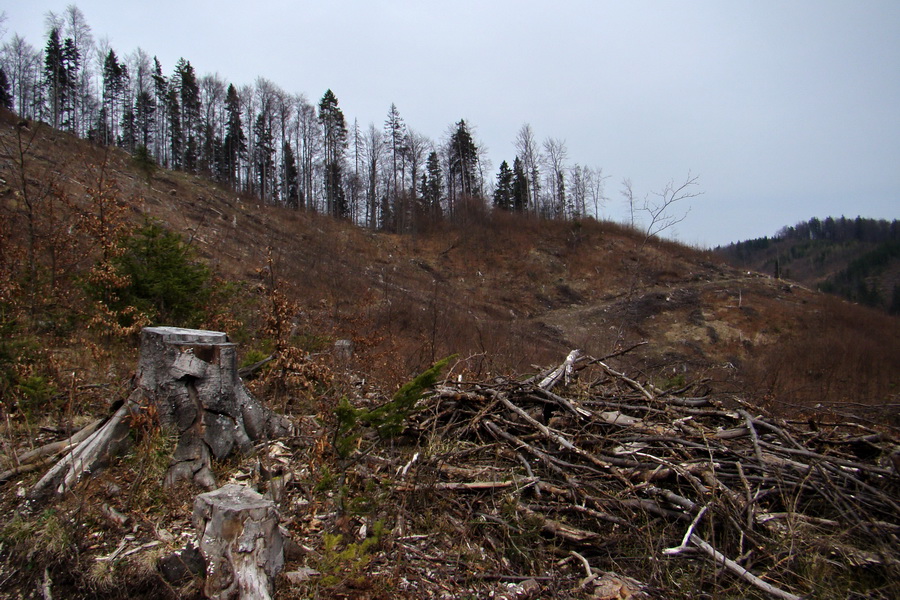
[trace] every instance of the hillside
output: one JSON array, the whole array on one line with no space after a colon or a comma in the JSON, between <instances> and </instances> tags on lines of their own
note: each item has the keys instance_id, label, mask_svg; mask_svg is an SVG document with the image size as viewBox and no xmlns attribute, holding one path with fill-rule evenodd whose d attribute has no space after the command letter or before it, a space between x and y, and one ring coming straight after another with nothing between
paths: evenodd
<instances>
[{"instance_id":1,"label":"hillside","mask_svg":"<svg viewBox=\"0 0 900 600\"><path fill-rule=\"evenodd\" d=\"M894 314L900 313L900 223L859 218L829 218L822 220L815 218L807 222L784 228L778 235L740 242L716 249L716 253L736 267L751 269L801 283L809 287L837 295L857 303L882 309Z\"/></svg>"},{"instance_id":2,"label":"hillside","mask_svg":"<svg viewBox=\"0 0 900 600\"><path fill-rule=\"evenodd\" d=\"M374 559L353 543L331 563L340 583L302 588L321 597L439 597L440 585L422 569L414 586L397 596L403 574L387 569L384 558L423 539L470 536L477 548L454 547L446 580L436 576L446 593L487 594L491 581L515 581L516 572L534 576L568 553L525 517L519 530L467 526L466 499L429 491L402 497L403 514L447 514L436 532L417 521L404 525L390 509L399 506L383 477L415 462L413 440L374 446L349 463L328 448L337 434L335 408L343 397L363 408L392 397L398 386L445 356L457 355L452 375L471 384L446 397L477 421L492 406L481 390L495 383L511 397L520 392L512 383L557 364L574 348L614 366L611 372L584 371L581 384L559 392L579 402L597 393L623 411L636 411L671 438L668 419L697 419L685 450L670 450L683 459L723 426L725 410L745 410L829 429L851 419L855 435L873 436L871 461L885 461L897 434L900 375L900 324L897 319L767 275L731 267L713 254L653 239L618 224L592 221L551 221L473 209L406 235L375 232L318 214L265 205L180 171L142 171L127 153L82 141L37 123L23 124L6 112L0 125L2 317L3 469L26 449L57 438L125 396L137 359L137 339L124 312L105 314L97 306L115 307L109 297L90 293L96 264L116 265L115 235L132 240L148 221L176 235L190 255L217 276L218 286L204 297L203 315L179 324L224 330L238 343L240 360L249 363L272 354L275 364L250 383L252 392L296 421L297 435L282 443L296 482L284 510L321 572L328 561L327 534L357 535L361 522L382 517L393 533ZM117 463L102 484L116 483L120 492L109 495L98 481L62 502L53 514L75 519L88 497L117 506L145 530L185 531L191 490L160 496L140 461ZM422 485L453 464L464 464L473 478L510 469L517 450L489 444L484 430L461 430L433 396L416 422L423 457ZM4 540L18 548L0 576L23 590L35 584L42 572L20 570L23 564L56 565L74 546L88 555L112 551L125 531L91 512L97 541L65 529L45 553L20 547L29 534L47 541L47 518L16 513L4 528ZM650 581L651 596L692 597L690 584L679 587L677 571L619 557L601 561L592 554L595 565ZM618 520L647 519L645 525L618 540L649 551L638 536L651 533L675 547L685 525L677 519L667 525L647 513L622 513ZM80 566L56 582L75 594L119 597L102 573L91 579ZM725 585L738 595L752 592L701 567L686 577L713 595ZM654 403L666 392L712 406L707 415L663 410ZM575 484L594 467L569 465L579 477L563 478L557 461L551 488L567 485L593 503L604 494ZM2 489L4 507L14 514L35 473L9 478ZM619 388L634 377L660 397L640 399ZM536 434L510 412L500 420L532 444ZM355 351L349 360L336 359L330 350L338 339L351 339ZM602 430L571 430L578 444L601 444ZM494 502L493 520L503 517L504 493L499 487L477 511ZM223 477L256 468L236 462L218 466ZM870 590L881 592L887 572L872 568ZM572 560L562 580L577 581L582 563ZM416 570L440 548L417 549ZM370 573L374 587L353 591L361 573ZM817 578L811 570L792 583L802 590ZM791 433L830 448L831 437ZM517 543L541 548L532 557L516 553ZM105 576L124 576L137 566L127 562ZM557 597L589 597L594 588L584 587ZM475 563L482 578L458 580ZM444 439L429 438L428 423L447 433ZM153 576L144 569L139 577L153 590ZM140 443L166 445L151 434ZM472 447L444 447L457 439ZM138 501L121 489L144 493ZM527 389L519 402L534 402Z\"/></svg>"}]
</instances>

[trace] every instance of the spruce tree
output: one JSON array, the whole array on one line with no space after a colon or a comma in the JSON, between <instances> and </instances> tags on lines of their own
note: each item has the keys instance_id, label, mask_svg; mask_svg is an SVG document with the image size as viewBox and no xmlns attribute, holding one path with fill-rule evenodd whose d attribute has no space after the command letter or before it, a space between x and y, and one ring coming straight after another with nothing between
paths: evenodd
<instances>
[{"instance_id":1,"label":"spruce tree","mask_svg":"<svg viewBox=\"0 0 900 600\"><path fill-rule=\"evenodd\" d=\"M0 66L0 106L7 109L12 110L13 106L13 98L11 93L10 86L7 76L2 66Z\"/></svg>"},{"instance_id":2,"label":"spruce tree","mask_svg":"<svg viewBox=\"0 0 900 600\"><path fill-rule=\"evenodd\" d=\"M405 152L406 126L401 117L395 104L392 103L386 120L384 126L384 135L385 143L391 154L391 188L389 192L391 204L395 203L400 192L400 187L402 183L398 185L398 161L402 163L403 157Z\"/></svg>"},{"instance_id":3,"label":"spruce tree","mask_svg":"<svg viewBox=\"0 0 900 600\"><path fill-rule=\"evenodd\" d=\"M154 147L156 151L155 154L158 162L164 165L168 165L168 146L167 142L168 136L168 81L162 72L162 67L157 57L154 57L154 65L152 77L154 90L154 103L156 108L155 115L155 129L156 133Z\"/></svg>"},{"instance_id":4,"label":"spruce tree","mask_svg":"<svg viewBox=\"0 0 900 600\"><path fill-rule=\"evenodd\" d=\"M517 156L514 161L513 171L512 192L512 209L518 212L524 212L528 204L529 197L528 184L528 178L526 174L521 160Z\"/></svg>"},{"instance_id":5,"label":"spruce tree","mask_svg":"<svg viewBox=\"0 0 900 600\"><path fill-rule=\"evenodd\" d=\"M63 104L61 108L61 125L70 131L75 131L76 113L76 100L78 88L78 75L80 67L80 53L72 38L67 37L64 41L61 55L64 91Z\"/></svg>"},{"instance_id":6,"label":"spruce tree","mask_svg":"<svg viewBox=\"0 0 900 600\"><path fill-rule=\"evenodd\" d=\"M319 120L322 126L324 146L325 187L326 209L333 216L342 218L347 216L347 208L344 198L342 182L343 157L347 142L347 128L343 112L338 106L338 100L330 88L324 94L319 104Z\"/></svg>"},{"instance_id":7,"label":"spruce tree","mask_svg":"<svg viewBox=\"0 0 900 600\"><path fill-rule=\"evenodd\" d=\"M124 64L120 63L114 51L110 49L104 60L103 77L103 106L107 120L104 130L105 135L100 140L105 144L115 143L118 135L119 111L126 88L126 82L127 70Z\"/></svg>"},{"instance_id":8,"label":"spruce tree","mask_svg":"<svg viewBox=\"0 0 900 600\"><path fill-rule=\"evenodd\" d=\"M183 139L181 125L181 110L177 90L173 87L169 86L166 98L166 107L168 119L170 158L170 164L173 169L179 169L182 164Z\"/></svg>"},{"instance_id":9,"label":"spruce tree","mask_svg":"<svg viewBox=\"0 0 900 600\"><path fill-rule=\"evenodd\" d=\"M426 172L423 178L422 191L422 195L432 219L435 220L441 216L441 203L443 191L443 176L439 157L436 151L432 151L429 155L426 162Z\"/></svg>"},{"instance_id":10,"label":"spruce tree","mask_svg":"<svg viewBox=\"0 0 900 600\"><path fill-rule=\"evenodd\" d=\"M122 117L120 146L132 154L137 144L136 120L134 111L129 107L124 112Z\"/></svg>"},{"instance_id":11,"label":"spruce tree","mask_svg":"<svg viewBox=\"0 0 900 600\"><path fill-rule=\"evenodd\" d=\"M500 165L497 178L497 182L493 197L493 201L494 207L504 210L511 210L513 206L513 173L509 168L508 163L504 160Z\"/></svg>"},{"instance_id":12,"label":"spruce tree","mask_svg":"<svg viewBox=\"0 0 900 600\"><path fill-rule=\"evenodd\" d=\"M198 81L194 69L189 62L182 58L176 64L174 79L179 93L181 116L181 134L184 138L182 166L186 171L194 171L199 153L198 132L201 105Z\"/></svg>"},{"instance_id":13,"label":"spruce tree","mask_svg":"<svg viewBox=\"0 0 900 600\"><path fill-rule=\"evenodd\" d=\"M238 172L238 167L247 149L245 135L243 129L241 117L241 102L234 85L229 85L226 95L225 108L227 114L226 131L223 148L227 180L231 185L232 189L236 188L236 176Z\"/></svg>"},{"instance_id":14,"label":"spruce tree","mask_svg":"<svg viewBox=\"0 0 900 600\"><path fill-rule=\"evenodd\" d=\"M259 196L266 202L273 198L273 187L272 183L275 173L274 155L275 151L273 134L271 124L265 117L265 113L260 113L257 117L254 129L255 138L254 143L254 157L259 189Z\"/></svg>"},{"instance_id":15,"label":"spruce tree","mask_svg":"<svg viewBox=\"0 0 900 600\"><path fill-rule=\"evenodd\" d=\"M53 28L50 32L44 55L44 83L47 90L48 108L50 112L50 123L55 128L59 128L62 109L65 101L65 92L67 88L67 79L63 54L63 47L60 41L58 28Z\"/></svg>"},{"instance_id":16,"label":"spruce tree","mask_svg":"<svg viewBox=\"0 0 900 600\"><path fill-rule=\"evenodd\" d=\"M475 190L475 176L478 157L478 149L464 120L460 120L448 143L451 197L455 201L461 197L474 195Z\"/></svg>"},{"instance_id":17,"label":"spruce tree","mask_svg":"<svg viewBox=\"0 0 900 600\"><path fill-rule=\"evenodd\" d=\"M299 173L296 162L295 154L289 141L284 141L282 152L283 168L282 194L284 203L288 208L298 209L300 204L299 189Z\"/></svg>"},{"instance_id":18,"label":"spruce tree","mask_svg":"<svg viewBox=\"0 0 900 600\"><path fill-rule=\"evenodd\" d=\"M135 124L137 133L138 145L149 148L153 140L154 116L156 109L155 101L150 92L144 90L139 92L135 99L134 108Z\"/></svg>"}]
</instances>

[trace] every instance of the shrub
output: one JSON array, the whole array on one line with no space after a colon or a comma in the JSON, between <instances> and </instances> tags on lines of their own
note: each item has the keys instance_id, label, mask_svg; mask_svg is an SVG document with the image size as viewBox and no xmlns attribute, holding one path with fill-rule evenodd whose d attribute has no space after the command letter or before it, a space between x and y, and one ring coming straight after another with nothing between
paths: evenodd
<instances>
[{"instance_id":1,"label":"shrub","mask_svg":"<svg viewBox=\"0 0 900 600\"><path fill-rule=\"evenodd\" d=\"M199 325L206 317L206 306L211 294L211 274L209 268L196 259L191 248L176 234L155 223L147 223L126 240L122 254L112 259L112 266L124 280L124 284L116 290L114 296L98 286L88 286L88 292L96 299L107 302L112 310L125 317L136 312L148 316L151 322L190 327Z\"/></svg>"}]
</instances>

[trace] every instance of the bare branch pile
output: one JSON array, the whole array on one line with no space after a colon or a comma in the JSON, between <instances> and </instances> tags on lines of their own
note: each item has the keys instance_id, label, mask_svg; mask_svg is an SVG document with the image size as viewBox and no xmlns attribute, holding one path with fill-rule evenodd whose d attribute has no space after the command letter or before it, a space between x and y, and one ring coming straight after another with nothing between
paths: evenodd
<instances>
[{"instance_id":1,"label":"bare branch pile","mask_svg":"<svg viewBox=\"0 0 900 600\"><path fill-rule=\"evenodd\" d=\"M900 576L900 479L891 464L893 442L884 434L852 424L791 423L764 416L737 398L725 401L689 396L690 388L669 394L615 371L602 361L572 356L552 376L523 383L505 380L486 383L445 382L423 404L412 428L426 447L444 449L403 468L401 491L458 495L472 517L516 531L533 524L584 563L589 579L593 565L616 565L625 539L647 539L648 560L677 561L692 557L711 561L772 597L796 598L815 589L815 564L818 559L850 575L889 582ZM577 369L582 382L555 393L549 388Z\"/></svg>"}]
</instances>

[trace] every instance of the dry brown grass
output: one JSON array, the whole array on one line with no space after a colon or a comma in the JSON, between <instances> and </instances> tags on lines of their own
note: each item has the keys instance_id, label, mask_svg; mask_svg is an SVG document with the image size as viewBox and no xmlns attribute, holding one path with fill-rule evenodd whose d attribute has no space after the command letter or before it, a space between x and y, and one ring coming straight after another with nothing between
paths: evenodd
<instances>
[{"instance_id":1,"label":"dry brown grass","mask_svg":"<svg viewBox=\"0 0 900 600\"><path fill-rule=\"evenodd\" d=\"M896 321L858 311L801 290L785 291L786 284L730 270L707 253L671 242L645 238L626 226L588 219L578 222L542 220L519 214L466 212L403 236L372 232L322 216L267 206L184 173L160 171L148 182L134 170L126 153L99 147L35 124L39 130L29 164L35 180L55 172L61 190L77 204L101 176L114 182L134 224L152 217L183 236L223 279L239 283L219 311L229 317L209 324L227 329L247 350L265 348L267 341L260 334L258 275L271 248L276 275L285 281L285 292L299 308L294 318L300 343L315 337L317 353L337 338L353 338L358 351L350 366L367 373L390 388L444 355L460 353L474 373L523 373L536 364L550 364L574 346L598 355L643 339L653 342L632 366L661 371L688 364L688 375L703 376L707 369L731 365L746 373L747 393L803 405L840 402L873 405L888 402L896 392ZM7 113L0 136L8 144L16 130ZM67 308L84 313L73 285ZM91 253L82 253L80 267L67 270L67 276L87 267ZM0 192L7 203L15 189L8 183ZM5 248L21 247L22 239L5 239ZM3 167L6 182L14 181L8 161Z\"/></svg>"},{"instance_id":2,"label":"dry brown grass","mask_svg":"<svg viewBox=\"0 0 900 600\"><path fill-rule=\"evenodd\" d=\"M748 365L748 380L760 391L764 392L774 407L782 403L793 405L803 413L840 415L850 413L866 417L876 424L900 425L900 320L875 310L851 304L836 298L819 297L820 304L791 321L788 330L778 332L778 342L771 345Z\"/></svg>"}]
</instances>

